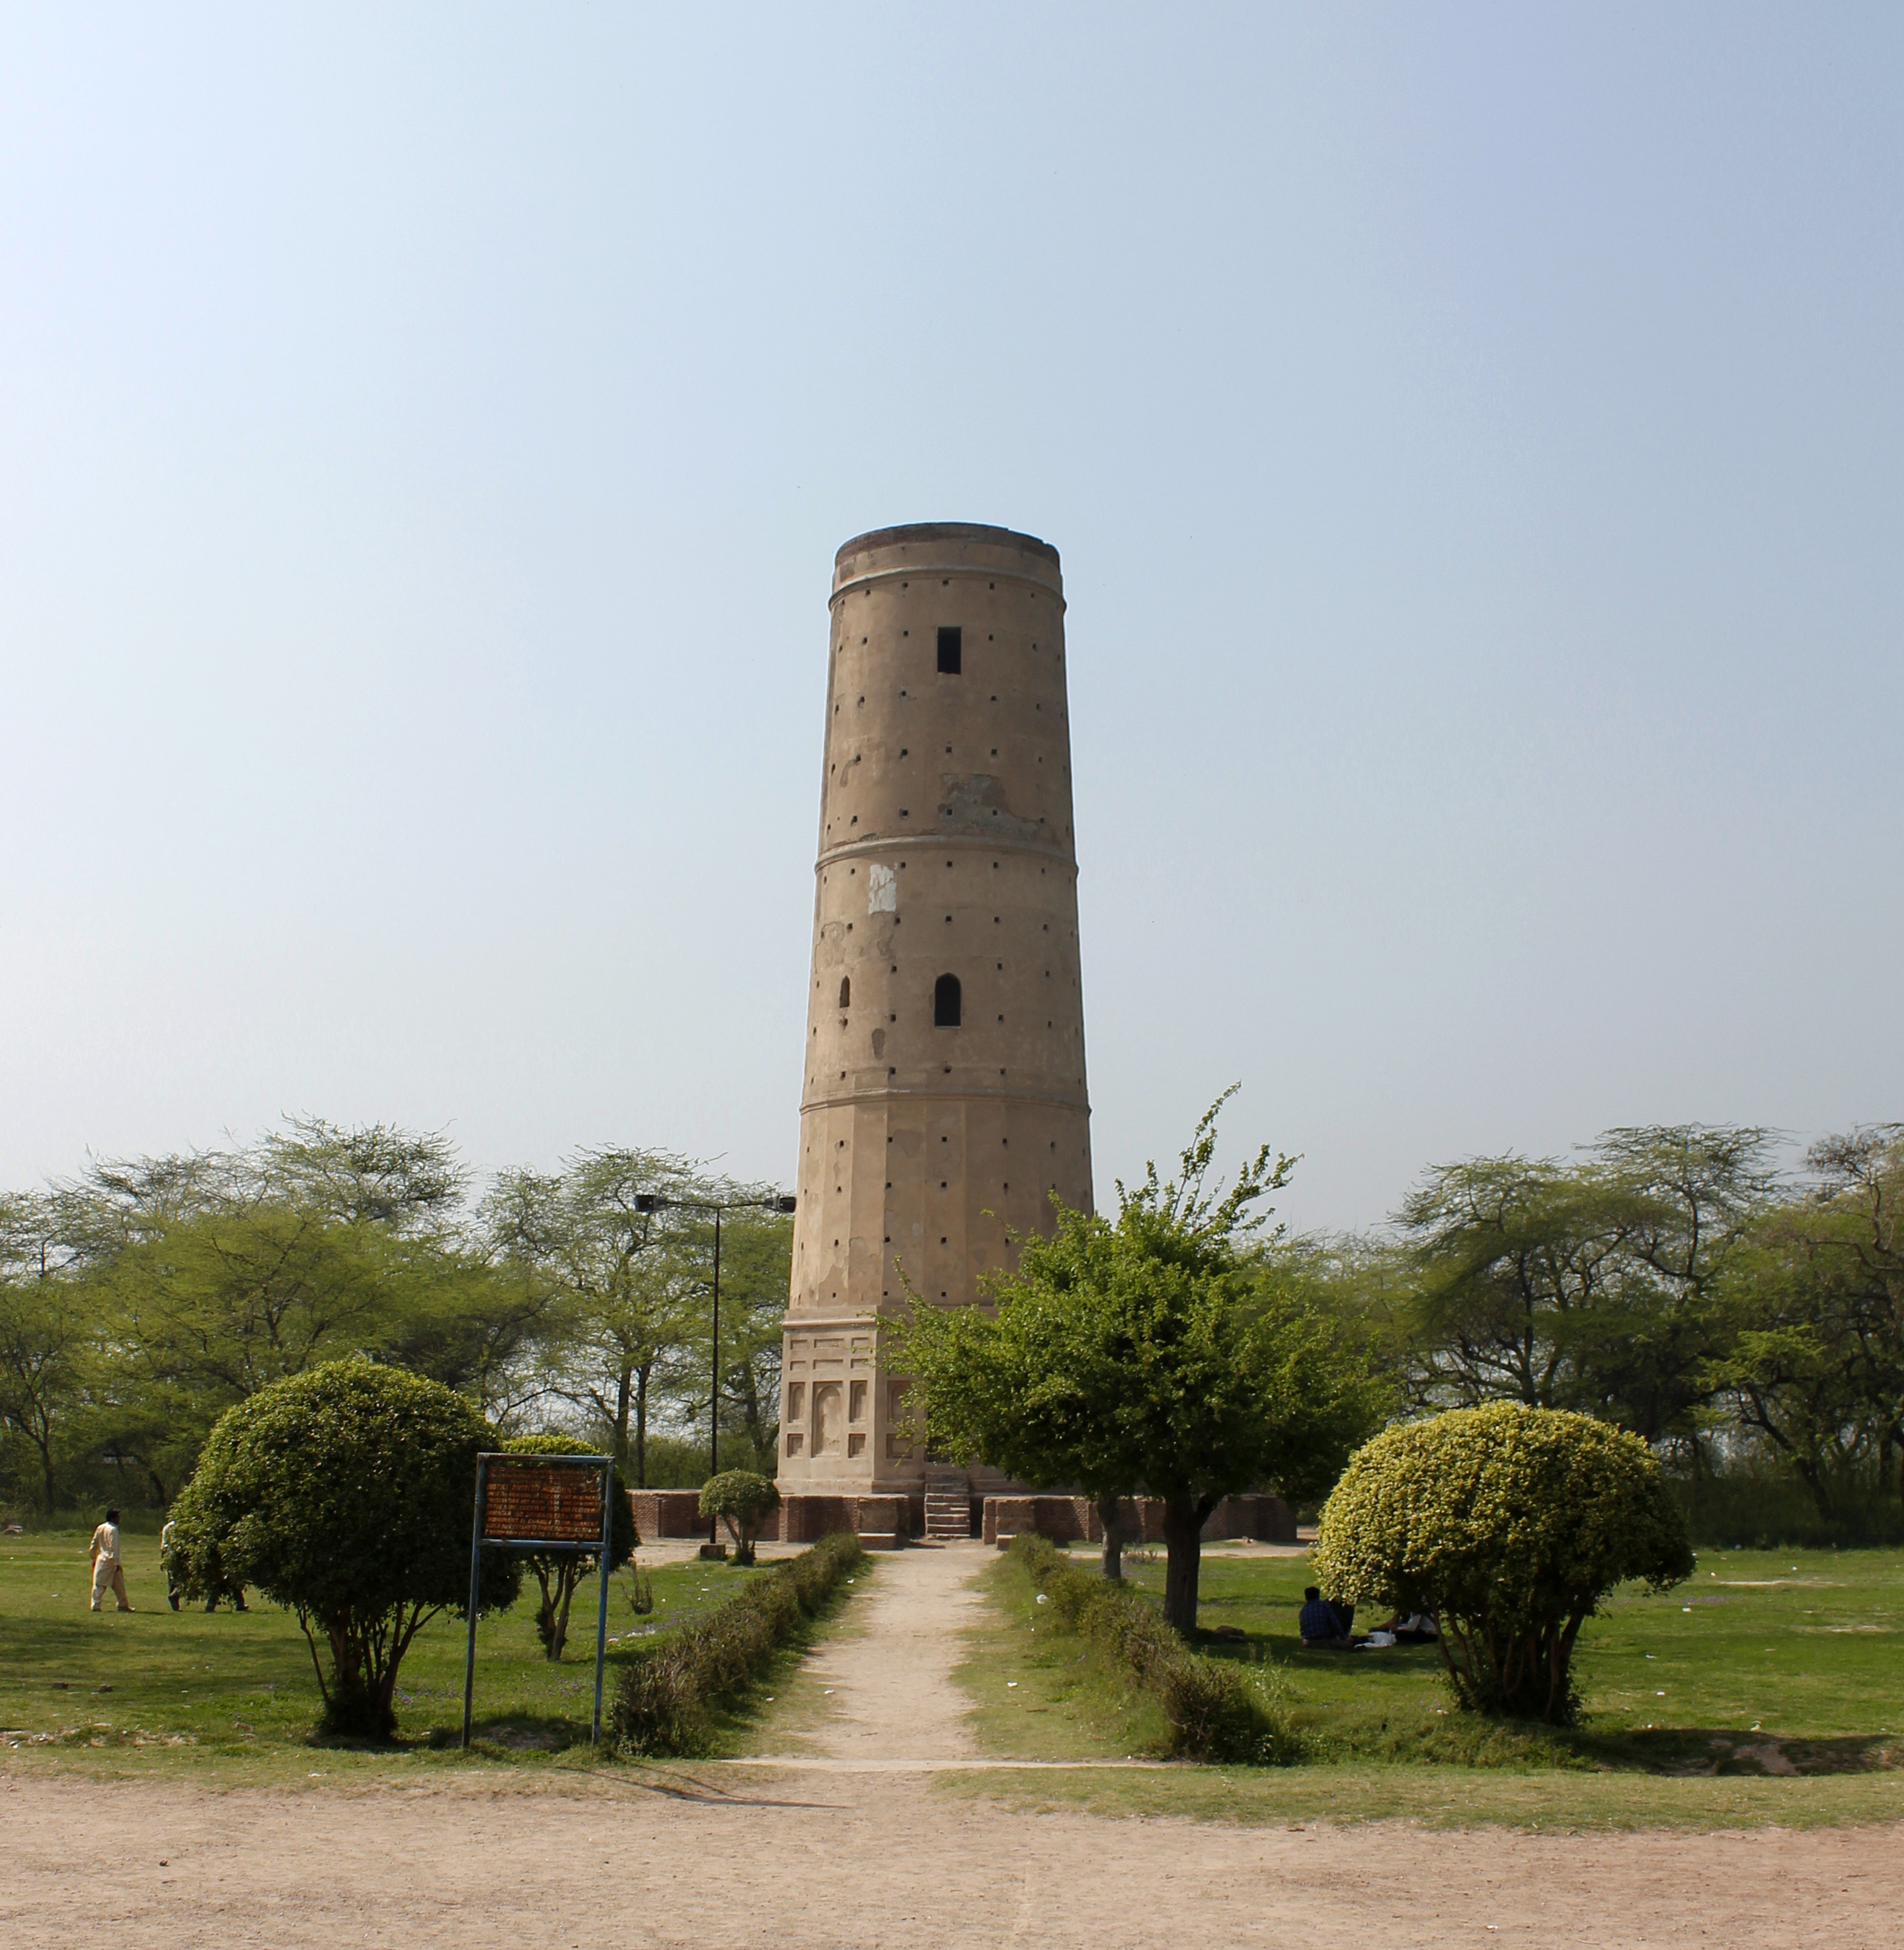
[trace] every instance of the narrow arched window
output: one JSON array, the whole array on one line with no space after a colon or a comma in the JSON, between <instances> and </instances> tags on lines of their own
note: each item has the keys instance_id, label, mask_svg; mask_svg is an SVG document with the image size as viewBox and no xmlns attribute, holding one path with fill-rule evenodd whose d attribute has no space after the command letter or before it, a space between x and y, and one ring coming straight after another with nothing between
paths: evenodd
<instances>
[{"instance_id":1,"label":"narrow arched window","mask_svg":"<svg viewBox=\"0 0 1904 1950\"><path fill-rule=\"evenodd\" d=\"M960 1026L961 1020L961 989L958 977L947 973L939 977L935 984L934 1018L935 1026Z\"/></svg>"},{"instance_id":2,"label":"narrow arched window","mask_svg":"<svg viewBox=\"0 0 1904 1950\"><path fill-rule=\"evenodd\" d=\"M851 995L850 977L843 977L840 983L838 1007L843 1011L850 1006Z\"/></svg>"}]
</instances>

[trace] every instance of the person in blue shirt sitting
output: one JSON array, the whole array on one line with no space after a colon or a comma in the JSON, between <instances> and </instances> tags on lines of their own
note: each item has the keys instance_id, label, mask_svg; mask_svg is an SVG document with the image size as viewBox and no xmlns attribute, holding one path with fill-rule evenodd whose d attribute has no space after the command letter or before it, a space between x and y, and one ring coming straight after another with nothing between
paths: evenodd
<instances>
[{"instance_id":1,"label":"person in blue shirt sitting","mask_svg":"<svg viewBox=\"0 0 1904 1950\"><path fill-rule=\"evenodd\" d=\"M1305 1589L1304 1602L1299 1615L1299 1630L1304 1646L1318 1649L1349 1649L1362 1642L1352 1638L1339 1614L1329 1602L1323 1599L1318 1587L1311 1586Z\"/></svg>"}]
</instances>

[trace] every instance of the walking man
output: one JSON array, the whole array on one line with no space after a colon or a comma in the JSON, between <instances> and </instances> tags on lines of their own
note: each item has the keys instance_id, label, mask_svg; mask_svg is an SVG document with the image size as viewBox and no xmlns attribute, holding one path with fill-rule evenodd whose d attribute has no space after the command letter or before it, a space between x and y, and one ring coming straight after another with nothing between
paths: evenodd
<instances>
[{"instance_id":1,"label":"walking man","mask_svg":"<svg viewBox=\"0 0 1904 1950\"><path fill-rule=\"evenodd\" d=\"M121 1545L118 1509L115 1506L107 1510L105 1520L93 1532L90 1546L92 1572L90 1609L96 1612L101 1609L101 1599L108 1587L116 1594L118 1610L129 1612L134 1609L129 1600L120 1557Z\"/></svg>"}]
</instances>

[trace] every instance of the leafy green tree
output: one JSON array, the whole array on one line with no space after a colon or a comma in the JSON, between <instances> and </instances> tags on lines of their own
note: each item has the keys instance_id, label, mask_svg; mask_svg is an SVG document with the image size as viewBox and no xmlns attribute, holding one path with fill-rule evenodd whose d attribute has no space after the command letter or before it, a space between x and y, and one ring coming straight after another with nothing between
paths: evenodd
<instances>
[{"instance_id":1,"label":"leafy green tree","mask_svg":"<svg viewBox=\"0 0 1904 1950\"><path fill-rule=\"evenodd\" d=\"M721 1180L711 1187L711 1195L730 1204L721 1224L720 1456L744 1467L772 1472L777 1466L782 1339L792 1270L792 1219L739 1201L765 1196L761 1188ZM705 1385L712 1370L707 1338L711 1326L711 1229L703 1214L688 1244L702 1275L687 1316L692 1329L679 1358L668 1369L667 1378L677 1417L689 1428L705 1427L708 1406Z\"/></svg>"},{"instance_id":2,"label":"leafy green tree","mask_svg":"<svg viewBox=\"0 0 1904 1950\"><path fill-rule=\"evenodd\" d=\"M114 1456L138 1457L160 1491L188 1473L207 1431L223 1410L275 1381L331 1359L366 1354L416 1368L506 1413L519 1405L512 1382L535 1332L542 1305L512 1267L493 1263L467 1229L466 1176L444 1139L378 1125L350 1130L304 1119L234 1150L101 1163L83 1182L60 1188L59 1202L76 1263L84 1270L113 1399L98 1417L99 1438Z\"/></svg>"},{"instance_id":3,"label":"leafy green tree","mask_svg":"<svg viewBox=\"0 0 1904 1950\"><path fill-rule=\"evenodd\" d=\"M165 1426L188 1460L219 1413L277 1380L341 1356L384 1353L421 1318L443 1313L464 1280L453 1218L462 1182L443 1140L375 1126L352 1132L305 1120L245 1149L98 1164L85 1184L62 1188L76 1212L76 1250L87 1263L115 1345L132 1377L137 1421Z\"/></svg>"},{"instance_id":4,"label":"leafy green tree","mask_svg":"<svg viewBox=\"0 0 1904 1950\"><path fill-rule=\"evenodd\" d=\"M1634 1430L1649 1441L1691 1441L1714 1393L1710 1366L1725 1341L1725 1309L1718 1288L1722 1270L1771 1191L1764 1131L1686 1126L1627 1128L1604 1133L1590 1156L1570 1164L1512 1155L1436 1167L1405 1204L1400 1223L1415 1277L1398 1320L1411 1400L1420 1409L1503 1400L1590 1413Z\"/></svg>"},{"instance_id":5,"label":"leafy green tree","mask_svg":"<svg viewBox=\"0 0 1904 1950\"><path fill-rule=\"evenodd\" d=\"M1904 1239L1898 1225L1904 1196L1904 1127L1890 1124L1822 1140L1807 1156L1815 1179L1810 1197L1789 1199L1762 1218L1728 1282L1734 1333L1713 1369L1744 1429L1776 1453L1803 1482L1822 1519L1832 1520L1841 1503L1865 1484L1883 1499L1904 1494Z\"/></svg>"},{"instance_id":6,"label":"leafy green tree","mask_svg":"<svg viewBox=\"0 0 1904 1950\"><path fill-rule=\"evenodd\" d=\"M605 1149L580 1152L551 1174L521 1170L502 1176L484 1202L482 1216L498 1258L523 1270L552 1297L543 1333L542 1382L548 1393L586 1415L602 1429L604 1444L644 1486L649 1481L650 1435L695 1433L707 1426L713 1367L710 1348L714 1259L711 1204L721 1204L720 1427L753 1462L776 1453L780 1329L790 1272L790 1222L759 1209L767 1188L700 1176L690 1162L665 1153Z\"/></svg>"},{"instance_id":7,"label":"leafy green tree","mask_svg":"<svg viewBox=\"0 0 1904 1950\"><path fill-rule=\"evenodd\" d=\"M397 1724L393 1700L400 1662L421 1627L446 1609L467 1612L476 1456L497 1444L490 1428L469 1402L438 1384L398 1369L358 1360L328 1363L267 1385L222 1416L205 1445L197 1472L174 1506L173 1554L191 1595L247 1585L294 1612L308 1643L325 1704L324 1724L331 1731L384 1738ZM520 1567L506 1553L484 1552L479 1605L484 1612L508 1605L519 1590Z\"/></svg>"},{"instance_id":8,"label":"leafy green tree","mask_svg":"<svg viewBox=\"0 0 1904 1950\"><path fill-rule=\"evenodd\" d=\"M1420 1350L1415 1393L1422 1406L1507 1399L1539 1407L1574 1405L1582 1344L1593 1331L1596 1312L1613 1304L1630 1201L1602 1175L1510 1155L1436 1167L1408 1200L1400 1218L1420 1275L1411 1336Z\"/></svg>"},{"instance_id":9,"label":"leafy green tree","mask_svg":"<svg viewBox=\"0 0 1904 1950\"><path fill-rule=\"evenodd\" d=\"M592 1552L524 1553L521 1558L537 1581L540 1595L535 1624L547 1659L560 1660L565 1649L571 1606L575 1591L600 1566L599 1550ZM639 1543L627 1485L618 1468L614 1472L609 1569L611 1572L629 1562ZM586 1453L584 1447L565 1434L545 1432L510 1438L502 1446L510 1453L555 1456Z\"/></svg>"},{"instance_id":10,"label":"leafy green tree","mask_svg":"<svg viewBox=\"0 0 1904 1950\"><path fill-rule=\"evenodd\" d=\"M1777 1179L1767 1160L1769 1133L1761 1128L1685 1126L1624 1127L1604 1132L1594 1149L1593 1169L1612 1182L1625 1202L1619 1276L1610 1306L1583 1345L1579 1406L1631 1430L1650 1444L1671 1444L1688 1453L1715 1398L1712 1364L1731 1332L1722 1287L1728 1268L1776 1192Z\"/></svg>"},{"instance_id":11,"label":"leafy green tree","mask_svg":"<svg viewBox=\"0 0 1904 1950\"><path fill-rule=\"evenodd\" d=\"M1582 1415L1497 1403L1389 1428L1355 1453L1324 1508L1314 1559L1318 1578L1333 1596L1433 1615L1446 1668L1458 1701L1464 1708L1570 1724L1578 1710L1570 1659L1579 1627L1619 1582L1638 1578L1656 1592L1684 1580L1693 1566L1683 1521L1666 1487L1658 1461L1638 1438Z\"/></svg>"},{"instance_id":12,"label":"leafy green tree","mask_svg":"<svg viewBox=\"0 0 1904 1950\"><path fill-rule=\"evenodd\" d=\"M483 1204L481 1219L499 1257L531 1276L551 1297L543 1337L542 1384L548 1392L590 1416L602 1429L608 1452L645 1487L647 1438L669 1367L692 1341L699 1275L688 1216L673 1207L644 1211L640 1200L696 1197L700 1187L686 1161L664 1153L607 1149L582 1151L551 1174L524 1169L500 1174Z\"/></svg>"},{"instance_id":13,"label":"leafy green tree","mask_svg":"<svg viewBox=\"0 0 1904 1950\"><path fill-rule=\"evenodd\" d=\"M973 1456L1034 1485L1074 1484L1101 1502L1144 1492L1163 1500L1168 1558L1165 1616L1186 1632L1196 1626L1202 1525L1224 1495L1267 1481L1298 1497L1322 1491L1355 1444L1380 1421L1382 1394L1361 1353L1250 1251L1253 1204L1286 1182L1293 1161L1261 1149L1226 1192L1206 1188L1224 1095L1200 1120L1175 1180L1160 1185L1154 1163L1134 1192L1119 1183L1115 1222L1054 1204L1054 1235L1023 1238L1016 1269L995 1273L985 1289L994 1308L935 1309L916 1297L891 1360L923 1393L929 1437L946 1453Z\"/></svg>"},{"instance_id":14,"label":"leafy green tree","mask_svg":"<svg viewBox=\"0 0 1904 1950\"><path fill-rule=\"evenodd\" d=\"M89 1308L54 1201L43 1195L0 1195L0 1431L32 1453L39 1498L48 1514L57 1506L61 1463L82 1441L93 1394L88 1382L93 1348Z\"/></svg>"},{"instance_id":15,"label":"leafy green tree","mask_svg":"<svg viewBox=\"0 0 1904 1950\"><path fill-rule=\"evenodd\" d=\"M731 1470L712 1476L700 1491L699 1507L702 1515L721 1519L736 1546L736 1562L749 1566L755 1562L755 1545L767 1518L780 1506L780 1494L774 1482L760 1475L745 1470Z\"/></svg>"}]
</instances>

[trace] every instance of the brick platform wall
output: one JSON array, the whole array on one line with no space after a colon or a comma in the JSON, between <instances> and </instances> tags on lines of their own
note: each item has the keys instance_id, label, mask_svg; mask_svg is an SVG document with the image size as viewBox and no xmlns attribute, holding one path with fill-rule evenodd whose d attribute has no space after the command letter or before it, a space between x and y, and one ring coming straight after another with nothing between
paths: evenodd
<instances>
[{"instance_id":1,"label":"brick platform wall","mask_svg":"<svg viewBox=\"0 0 1904 1950\"><path fill-rule=\"evenodd\" d=\"M1022 1497L988 1497L985 1500L982 1534L985 1543L1001 1547L1020 1532L1031 1531L1056 1543L1102 1542L1103 1528L1093 1500L1050 1494ZM1281 1498L1261 1492L1227 1497L1218 1503L1202 1528L1202 1538L1212 1541L1236 1538L1291 1543L1296 1542L1294 1515ZM1128 1499L1123 1506L1126 1541L1150 1545L1164 1542L1164 1503L1160 1498Z\"/></svg>"},{"instance_id":2,"label":"brick platform wall","mask_svg":"<svg viewBox=\"0 0 1904 1950\"><path fill-rule=\"evenodd\" d=\"M629 1492L637 1534L645 1540L685 1538L705 1534L708 1521L699 1515L698 1490L635 1490Z\"/></svg>"},{"instance_id":3,"label":"brick platform wall","mask_svg":"<svg viewBox=\"0 0 1904 1950\"><path fill-rule=\"evenodd\" d=\"M916 1512L906 1496L855 1497L796 1495L786 1498L779 1510L769 1515L760 1532L761 1540L807 1544L838 1531L856 1531L873 1547L897 1547L922 1530L922 1506ZM630 1500L638 1536L645 1541L705 1538L709 1522L699 1513L698 1490L630 1491Z\"/></svg>"}]
</instances>

